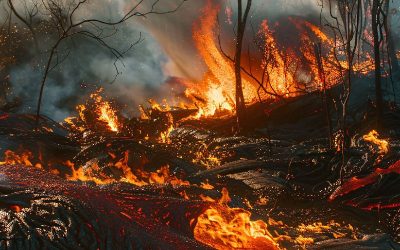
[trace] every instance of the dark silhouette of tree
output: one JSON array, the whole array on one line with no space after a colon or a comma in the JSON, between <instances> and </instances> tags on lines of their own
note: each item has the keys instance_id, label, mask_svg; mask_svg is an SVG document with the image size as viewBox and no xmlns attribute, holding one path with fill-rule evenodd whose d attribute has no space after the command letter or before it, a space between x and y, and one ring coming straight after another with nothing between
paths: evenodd
<instances>
[{"instance_id":1,"label":"dark silhouette of tree","mask_svg":"<svg viewBox=\"0 0 400 250\"><path fill-rule=\"evenodd\" d=\"M383 104L382 88L381 79L381 58L380 49L384 38L383 35L383 30L384 20L386 16L383 9L383 2L385 1L379 0L373 0L371 11L371 16L372 20L371 24L372 26L373 40L374 56L374 61L375 71L374 69L375 77L375 94L376 100L377 122L377 126L380 127L382 126Z\"/></svg>"},{"instance_id":2,"label":"dark silhouette of tree","mask_svg":"<svg viewBox=\"0 0 400 250\"><path fill-rule=\"evenodd\" d=\"M246 130L246 110L245 101L243 93L242 79L241 72L241 62L243 39L244 35L248 16L251 6L253 0L247 0L246 7L243 14L243 7L242 0L238 0L238 6L237 29L236 42L234 62L236 84L235 87L236 95L235 93L237 124L238 128L238 132L242 132L242 131Z\"/></svg>"},{"instance_id":3,"label":"dark silhouette of tree","mask_svg":"<svg viewBox=\"0 0 400 250\"><path fill-rule=\"evenodd\" d=\"M385 14L383 22L385 32L386 36L386 42L387 50L389 58L390 73L400 72L400 68L398 60L396 54L395 42L393 38L391 23L392 21L392 15L390 7L390 0L385 0L383 10Z\"/></svg>"},{"instance_id":4,"label":"dark silhouette of tree","mask_svg":"<svg viewBox=\"0 0 400 250\"><path fill-rule=\"evenodd\" d=\"M336 63L337 70L340 74L341 87L340 100L341 105L339 118L340 138L338 148L342 154L342 165L340 171L340 178L343 182L343 173L345 165L345 151L349 144L349 139L347 123L347 118L348 114L347 110L352 88L353 77L354 73L354 65L357 53L359 51L360 41L362 36L363 24L363 15L362 0L328 0L328 5L329 17L324 18L325 20L325 25L333 32L335 44L334 47L334 56ZM346 62L345 68L340 62L340 58L344 58Z\"/></svg>"}]
</instances>

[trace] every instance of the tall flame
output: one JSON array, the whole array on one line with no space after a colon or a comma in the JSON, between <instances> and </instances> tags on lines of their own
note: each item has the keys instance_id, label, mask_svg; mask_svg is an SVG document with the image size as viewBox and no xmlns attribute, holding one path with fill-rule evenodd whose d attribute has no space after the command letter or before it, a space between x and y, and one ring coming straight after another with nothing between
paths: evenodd
<instances>
[{"instance_id":1,"label":"tall flame","mask_svg":"<svg viewBox=\"0 0 400 250\"><path fill-rule=\"evenodd\" d=\"M186 92L186 95L195 99L199 97L204 100L205 105L201 105L198 116L212 116L219 111L224 111L233 112L235 105L235 77L233 65L221 52L216 41L216 36L214 32L217 22L217 15L220 9L218 6L213 6L209 1L203 12L203 17L198 23L194 25L193 36L194 41L199 53L203 59L209 70L204 76L202 81L191 85ZM247 102L252 102L256 96L257 89L244 78L243 87L244 96Z\"/></svg>"},{"instance_id":2,"label":"tall flame","mask_svg":"<svg viewBox=\"0 0 400 250\"><path fill-rule=\"evenodd\" d=\"M295 96L321 89L323 85L328 88L345 80L343 74L349 67L342 50L334 49L341 45L315 25L299 18L288 18L298 32L299 38L296 43L286 45L278 44L277 36L270 26L267 20L262 20L255 38L255 45L262 53L254 57L262 59L258 64L249 59L248 65L241 65L254 68L252 73L254 77L259 77L258 81L262 84L262 88L253 78L242 72L243 90L246 103L254 103L260 99ZM202 17L193 27L193 37L196 47L208 70L201 81L192 83L187 83L186 96L194 102L200 111L193 118L207 117L225 113L233 114L235 109L235 77L233 63L224 55L216 38L217 22L217 16L220 10L219 6L212 4L212 1L207 1ZM364 57L358 57L353 66L354 71L363 74L370 73L374 66L369 53L363 53ZM317 44L321 44L321 51L317 58ZM278 22L275 28L279 28Z\"/></svg>"}]
</instances>

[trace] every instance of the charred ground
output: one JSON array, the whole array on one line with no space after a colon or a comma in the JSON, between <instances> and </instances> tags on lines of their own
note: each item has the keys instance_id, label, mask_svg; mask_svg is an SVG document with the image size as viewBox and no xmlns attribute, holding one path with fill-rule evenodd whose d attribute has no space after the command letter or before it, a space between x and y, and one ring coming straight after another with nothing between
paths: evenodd
<instances>
[{"instance_id":1,"label":"charred ground","mask_svg":"<svg viewBox=\"0 0 400 250\"><path fill-rule=\"evenodd\" d=\"M201 238L195 228L199 216L212 206L221 211L237 207L252 212L252 220L265 220L272 238L283 248L325 248L341 249L350 245L364 249L372 248L399 248L395 241L399 239L399 193L398 133L399 111L393 106L385 114L385 130L381 131L379 138L387 138L389 151L384 153L379 150L379 145L364 138L375 126L374 107L367 97L354 96L354 120L350 120L352 137L343 168L343 155L334 148L330 148L323 112L318 105L321 96L316 92L274 106L258 104L248 109L254 119L252 132L238 136L232 133L232 118L174 122L174 130L169 131L166 142L158 134L168 128L172 117L186 116L192 113L187 110L164 111L153 108L146 111L154 117L150 119L120 120L120 132L114 133L102 122L86 115L86 120L81 120L84 129L59 124L42 117L40 131L35 131L35 116L5 113L1 113L1 151L7 156L1 167L2 247L9 249L27 247L103 249L108 248L174 248L177 244L184 248L206 248L207 240L200 242ZM219 202L224 188L229 190L230 200ZM153 133L140 134L129 131L139 131L142 126ZM168 171L160 171L161 166L168 166ZM121 167L116 161L124 163L127 168ZM222 246L214 242L214 247Z\"/></svg>"}]
</instances>

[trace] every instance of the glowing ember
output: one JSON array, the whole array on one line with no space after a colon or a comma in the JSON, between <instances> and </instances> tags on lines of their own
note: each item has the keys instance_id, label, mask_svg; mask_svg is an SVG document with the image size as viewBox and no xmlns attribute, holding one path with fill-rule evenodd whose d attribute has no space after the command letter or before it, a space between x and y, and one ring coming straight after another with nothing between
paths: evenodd
<instances>
[{"instance_id":1,"label":"glowing ember","mask_svg":"<svg viewBox=\"0 0 400 250\"><path fill-rule=\"evenodd\" d=\"M197 218L197 223L194 229L194 236L197 240L214 248L219 249L245 248L252 249L258 248L261 249L280 249L268 231L266 223L260 220L252 221L250 212L240 208L229 208L226 204L230 199L227 190L224 188L222 197L219 201L219 205L213 205Z\"/></svg>"},{"instance_id":2,"label":"glowing ember","mask_svg":"<svg viewBox=\"0 0 400 250\"><path fill-rule=\"evenodd\" d=\"M323 233L323 232L331 230L334 227L340 227L340 224L335 222L336 221L331 221L327 224L323 224L322 222L314 222L316 223L306 225L304 224L299 225L297 229L300 233L310 232L319 233Z\"/></svg>"},{"instance_id":3,"label":"glowing ember","mask_svg":"<svg viewBox=\"0 0 400 250\"><path fill-rule=\"evenodd\" d=\"M211 190L214 189L214 186L210 184L209 183L207 179L205 183L201 182L201 183L200 187L207 190Z\"/></svg>"},{"instance_id":4,"label":"glowing ember","mask_svg":"<svg viewBox=\"0 0 400 250\"><path fill-rule=\"evenodd\" d=\"M309 233L324 234L328 234L332 235L334 239L342 238L347 236L351 236L352 238L357 239L355 229L349 223L347 226L343 226L333 220L324 225L322 222L316 222L312 224L307 224L309 225L302 224L297 227L297 232L301 234ZM315 239L307 237L300 235L295 239L295 242L303 246L313 244Z\"/></svg>"},{"instance_id":5,"label":"glowing ember","mask_svg":"<svg viewBox=\"0 0 400 250\"><path fill-rule=\"evenodd\" d=\"M305 237L301 235L299 236L295 239L295 241L296 243L304 247L305 249L306 245L310 245L314 243L314 239L309 237Z\"/></svg>"},{"instance_id":6,"label":"glowing ember","mask_svg":"<svg viewBox=\"0 0 400 250\"><path fill-rule=\"evenodd\" d=\"M376 168L374 172L362 178L354 177L351 178L341 186L336 189L329 197L329 201L333 201L334 200L338 197L342 196L359 189L363 187L371 184L377 181L383 175L391 173L395 173L400 174L400 161L397 161L392 165L385 169L380 168ZM353 205L357 205L355 204L350 204Z\"/></svg>"}]
</instances>

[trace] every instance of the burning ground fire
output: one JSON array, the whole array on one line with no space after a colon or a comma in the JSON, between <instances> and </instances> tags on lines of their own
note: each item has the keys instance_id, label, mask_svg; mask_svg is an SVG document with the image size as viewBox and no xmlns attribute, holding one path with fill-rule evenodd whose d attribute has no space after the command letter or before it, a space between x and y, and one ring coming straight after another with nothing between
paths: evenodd
<instances>
[{"instance_id":1,"label":"burning ground fire","mask_svg":"<svg viewBox=\"0 0 400 250\"><path fill-rule=\"evenodd\" d=\"M43 167L42 166L40 163L36 163L34 166L31 161L33 156L33 155L31 152L27 151L25 151L20 154L18 154L10 150L6 150L4 154L4 161L0 161L0 165L4 165L8 164L13 165L17 164L19 165L23 165L27 167L34 167L39 169Z\"/></svg>"},{"instance_id":2,"label":"burning ground fire","mask_svg":"<svg viewBox=\"0 0 400 250\"><path fill-rule=\"evenodd\" d=\"M332 233L335 238L343 237L347 234L342 232L344 227L334 222L328 224L316 223L309 225L300 224L296 230L296 235L279 234L275 230L271 233L271 226L287 230L286 226L281 222L277 222L270 218L267 222L260 220L253 220L251 212L242 208L233 208L228 205L232 200L226 188L222 188L220 199L214 199L205 195L200 195L199 198L210 205L205 210L190 222L193 229L194 238L200 242L217 249L282 249L279 242L286 240L304 246L309 245L314 243L313 238L307 233L311 232L319 234ZM122 159L115 161L117 162L107 164L108 168L113 168L122 172L121 176L119 179L108 176L100 171L100 166L96 163L91 163L90 165L78 168L70 160L63 164L70 169L71 173L66 175L65 178L70 181L92 182L98 185L105 185L120 182L126 182L139 187L147 185L162 185L169 184L175 187L187 187L193 184L173 176L167 166L162 166L159 170L152 172L148 172L129 166L128 160L130 152L126 151ZM49 165L41 162L34 164L33 154L26 150L19 154L9 150L5 153L4 160L0 165L9 165L13 164L22 165L32 168L36 167L40 171L44 171L42 166ZM204 190L212 190L216 188L207 181L199 186ZM184 190L180 195L185 199L197 199L194 197L189 197ZM112 159L118 159L113 153L109 153ZM51 171L55 174L60 175L60 172ZM349 224L350 231L354 231Z\"/></svg>"},{"instance_id":3,"label":"burning ground fire","mask_svg":"<svg viewBox=\"0 0 400 250\"><path fill-rule=\"evenodd\" d=\"M251 212L238 208L231 208L226 204L231 201L228 192L225 188L222 191L222 196L215 204L211 204L209 208L196 219L196 224L194 228L194 237L201 242L218 249L263 247L265 249L278 249L278 246L269 233L267 229L267 224L261 220L253 221L250 218ZM170 184L174 186L187 186L191 184L187 181L181 180L171 175L168 166L162 167L155 172L147 172L140 170L134 174L131 167L128 166L128 162L129 152L125 152L124 158L109 166L121 170L123 174L119 180L103 175L94 176L94 172L99 171L99 167L95 162L89 166L76 169L73 163L68 161L63 164L71 169L72 174L66 176L66 179L72 181L93 182L99 185L109 184L120 181L129 183L137 186L141 186L155 184ZM32 160L33 156L31 152L25 151L20 155L11 151L7 151L5 155L5 159L0 165L15 164L24 165L27 167L33 167ZM214 187L208 183L202 183L201 187L205 189L213 189ZM208 201L215 202L210 197ZM41 166L39 163L34 166Z\"/></svg>"},{"instance_id":4,"label":"burning ground fire","mask_svg":"<svg viewBox=\"0 0 400 250\"><path fill-rule=\"evenodd\" d=\"M94 162L87 166L77 168L70 160L65 162L62 164L70 169L71 173L65 175L66 179L71 181L92 182L98 185L102 185L120 182L125 182L139 187L154 184L170 184L174 186L186 185L190 185L189 181L184 181L172 175L168 166L161 166L156 172L147 172L138 168L131 167L128 163L129 157L129 151L125 151L123 158L113 162L108 163L107 167L122 171L119 179L114 178L103 173L99 167L98 163ZM7 150L4 155L4 161L0 161L0 165L20 165L28 167L34 167L39 169L43 169L43 166L49 166L49 164L43 164L39 158L37 163L33 164L34 160L33 154L29 151L23 150L22 153L17 153L10 150ZM114 153L108 153L112 158L117 159ZM56 174L60 176L60 171L50 171Z\"/></svg>"},{"instance_id":5,"label":"burning ground fire","mask_svg":"<svg viewBox=\"0 0 400 250\"><path fill-rule=\"evenodd\" d=\"M114 104L102 96L103 89L101 88L89 95L88 101L84 104L77 105L76 109L77 113L77 117L69 117L64 120L66 127L71 131L71 135L75 134L79 136L82 133L94 131L106 133L112 133L122 135L140 135L139 137L144 140L151 140L162 143L170 143L169 137L174 128L174 119L171 114L171 109L165 100L164 105L161 105L153 100L149 99L150 108L146 110L143 106L139 106L140 116L139 118L134 117L130 121L138 120L143 123L142 129L134 128L137 131L132 131L126 128L129 122L128 119L119 114ZM146 126L151 127L150 131L144 131ZM152 125L156 127L156 129L152 129ZM155 135L153 130L157 133Z\"/></svg>"}]
</instances>

